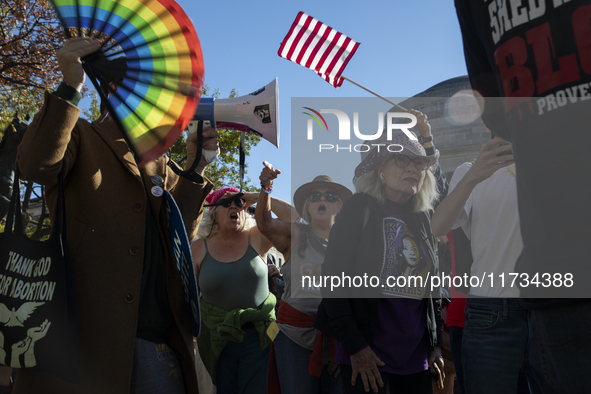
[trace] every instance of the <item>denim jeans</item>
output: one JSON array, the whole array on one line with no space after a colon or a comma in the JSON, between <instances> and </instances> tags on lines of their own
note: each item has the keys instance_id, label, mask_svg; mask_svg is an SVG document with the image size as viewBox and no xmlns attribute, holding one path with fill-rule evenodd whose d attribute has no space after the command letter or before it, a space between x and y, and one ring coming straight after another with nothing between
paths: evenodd
<instances>
[{"instance_id":1,"label":"denim jeans","mask_svg":"<svg viewBox=\"0 0 591 394\"><path fill-rule=\"evenodd\" d=\"M320 379L308 373L308 367L312 351L299 345L291 340L281 331L276 337L273 344L275 349L275 355L281 391L281 394L298 394L302 393L311 394L342 394L341 376L336 377L329 375L326 366L323 370Z\"/></svg>"},{"instance_id":2,"label":"denim jeans","mask_svg":"<svg viewBox=\"0 0 591 394\"><path fill-rule=\"evenodd\" d=\"M469 298L462 343L462 355L465 394L501 394L530 393L523 377L524 374L530 375L530 367L528 361L529 331L529 312L521 306L519 299L501 299Z\"/></svg>"},{"instance_id":3,"label":"denim jeans","mask_svg":"<svg viewBox=\"0 0 591 394\"><path fill-rule=\"evenodd\" d=\"M591 303L588 299L586 303L532 311L531 339L530 356L533 372L532 393L537 394L563 393L576 394L591 393L591 385L589 381L591 370Z\"/></svg>"},{"instance_id":4,"label":"denim jeans","mask_svg":"<svg viewBox=\"0 0 591 394\"><path fill-rule=\"evenodd\" d=\"M165 344L158 344L136 337L134 350L130 394L186 394L183 373L176 351Z\"/></svg>"},{"instance_id":5,"label":"denim jeans","mask_svg":"<svg viewBox=\"0 0 591 394\"><path fill-rule=\"evenodd\" d=\"M452 356L456 370L457 384L459 388L460 394L465 394L464 382L464 378L462 364L462 344L463 332L464 328L456 326L449 326L450 334L450 340Z\"/></svg>"},{"instance_id":6,"label":"denim jeans","mask_svg":"<svg viewBox=\"0 0 591 394\"><path fill-rule=\"evenodd\" d=\"M217 367L216 385L218 394L260 394L266 392L266 383L268 367L270 345L260 350L260 342L258 333L254 327L249 327L244 329L245 335L242 342L228 342L219 357Z\"/></svg>"}]
</instances>

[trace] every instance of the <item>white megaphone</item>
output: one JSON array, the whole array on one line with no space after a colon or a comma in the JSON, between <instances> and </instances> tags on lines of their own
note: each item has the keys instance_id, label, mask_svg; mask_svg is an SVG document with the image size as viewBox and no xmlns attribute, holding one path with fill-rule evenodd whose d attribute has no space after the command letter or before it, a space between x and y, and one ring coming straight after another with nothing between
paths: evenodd
<instances>
[{"instance_id":1,"label":"white megaphone","mask_svg":"<svg viewBox=\"0 0 591 394\"><path fill-rule=\"evenodd\" d=\"M224 99L215 99L211 97L202 97L194 116L188 127L190 133L197 131L198 121L203 121L205 126L209 126L219 129L225 128L254 133L279 148L279 117L278 84L276 77L272 82L254 92L244 96ZM204 155L207 159L211 152L203 151Z\"/></svg>"}]
</instances>

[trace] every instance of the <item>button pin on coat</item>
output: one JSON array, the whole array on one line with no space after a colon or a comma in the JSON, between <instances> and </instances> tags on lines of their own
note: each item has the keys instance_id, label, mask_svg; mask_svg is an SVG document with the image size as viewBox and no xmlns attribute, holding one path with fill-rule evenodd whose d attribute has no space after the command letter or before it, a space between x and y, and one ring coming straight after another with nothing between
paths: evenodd
<instances>
[{"instance_id":1,"label":"button pin on coat","mask_svg":"<svg viewBox=\"0 0 591 394\"><path fill-rule=\"evenodd\" d=\"M153 196L157 197L161 197L163 195L163 191L162 187L158 186L155 186L151 188L151 192Z\"/></svg>"},{"instance_id":2,"label":"button pin on coat","mask_svg":"<svg viewBox=\"0 0 591 394\"><path fill-rule=\"evenodd\" d=\"M151 179L152 183L157 186L162 186L164 182L162 177L158 175L155 175L151 177Z\"/></svg>"}]
</instances>

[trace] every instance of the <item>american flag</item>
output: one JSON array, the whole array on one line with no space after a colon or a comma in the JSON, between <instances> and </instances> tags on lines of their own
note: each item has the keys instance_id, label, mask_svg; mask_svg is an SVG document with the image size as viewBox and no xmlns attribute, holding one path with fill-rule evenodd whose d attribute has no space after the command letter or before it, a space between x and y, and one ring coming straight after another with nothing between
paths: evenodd
<instances>
[{"instance_id":1,"label":"american flag","mask_svg":"<svg viewBox=\"0 0 591 394\"><path fill-rule=\"evenodd\" d=\"M278 55L313 70L336 88L340 87L343 82L341 74L359 46L357 42L351 39L303 12L299 12L288 34L284 39L278 51Z\"/></svg>"}]
</instances>

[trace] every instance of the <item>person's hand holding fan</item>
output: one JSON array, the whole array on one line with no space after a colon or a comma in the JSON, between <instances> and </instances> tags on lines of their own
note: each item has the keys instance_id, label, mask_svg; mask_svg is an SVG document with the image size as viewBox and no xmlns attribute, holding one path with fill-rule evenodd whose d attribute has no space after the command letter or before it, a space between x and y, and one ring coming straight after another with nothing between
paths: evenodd
<instances>
[{"instance_id":1,"label":"person's hand holding fan","mask_svg":"<svg viewBox=\"0 0 591 394\"><path fill-rule=\"evenodd\" d=\"M192 119L200 99L203 85L203 60L198 37L188 17L179 5L171 0L51 0L68 38L81 37L96 39L97 50L82 57L82 67L122 132L129 146L135 153L140 167L162 155L173 145ZM63 81L77 88L78 81Z\"/></svg>"}]
</instances>

